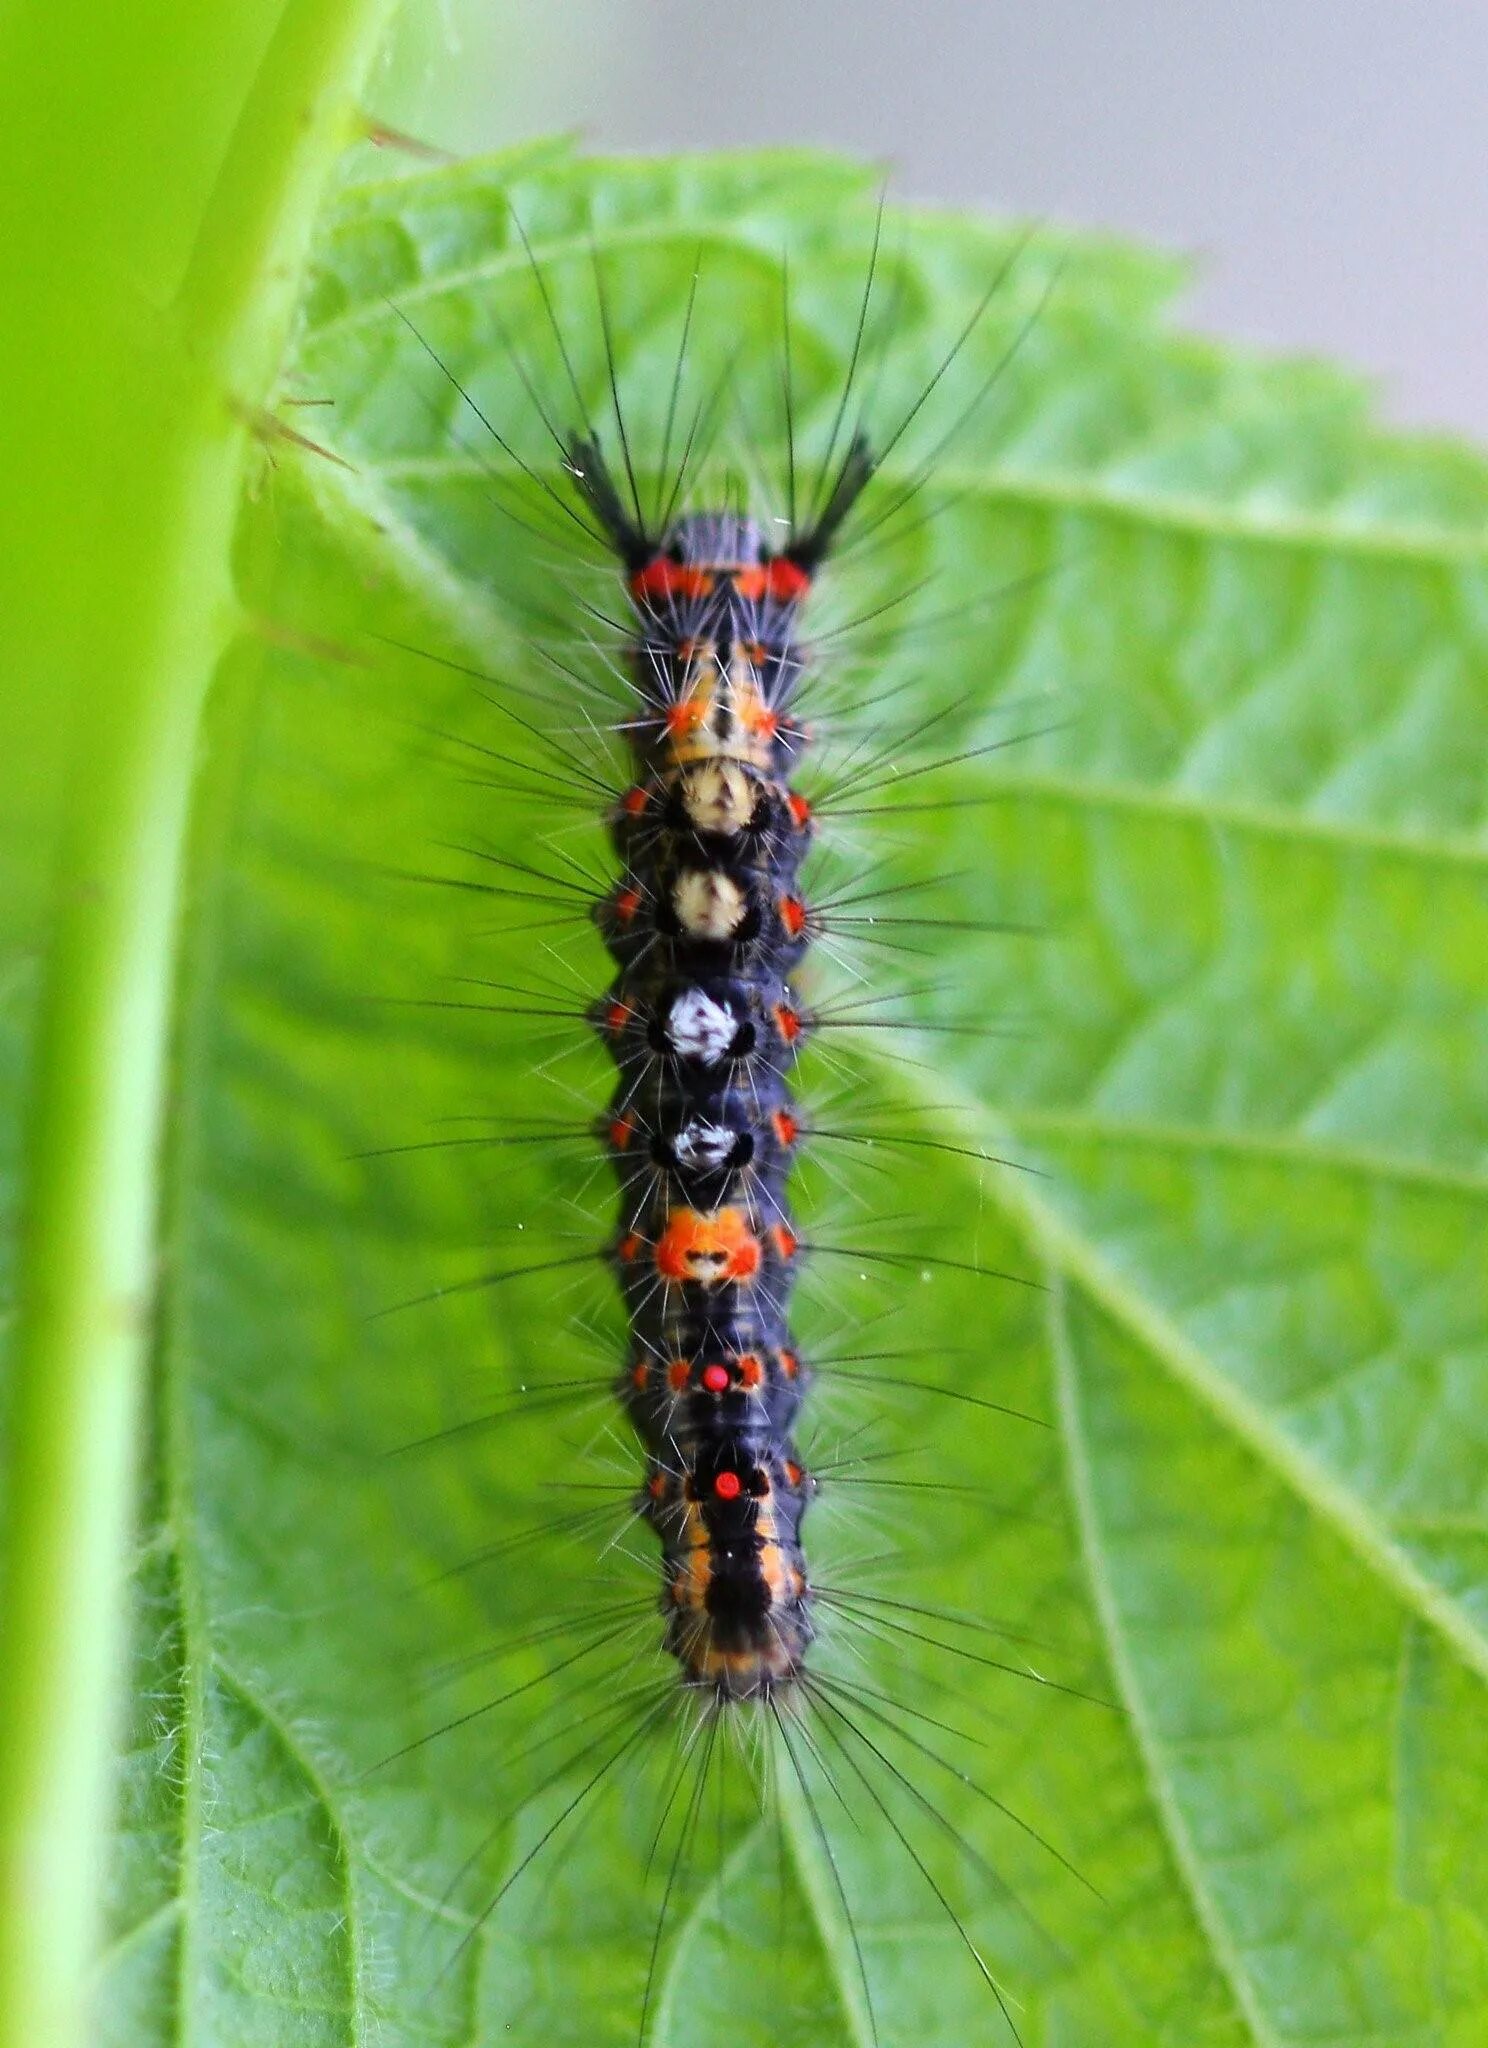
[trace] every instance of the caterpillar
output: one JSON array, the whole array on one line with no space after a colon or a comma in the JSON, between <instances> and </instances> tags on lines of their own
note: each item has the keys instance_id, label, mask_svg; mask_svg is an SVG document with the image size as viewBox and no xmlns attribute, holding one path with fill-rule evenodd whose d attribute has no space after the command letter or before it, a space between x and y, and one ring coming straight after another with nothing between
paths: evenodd
<instances>
[{"instance_id":1,"label":"caterpillar","mask_svg":"<svg viewBox=\"0 0 1488 2048\"><path fill-rule=\"evenodd\" d=\"M801 1678L812 1635L812 1595L800 1530L812 1489L791 1435L808 1380L785 1319L799 1245L784 1186L802 1127L788 1081L810 1025L790 978L805 953L811 921L798 884L812 813L789 779L807 735L790 710L803 668L798 619L816 567L874 467L865 442L853 441L819 519L771 551L754 519L717 511L690 512L653 537L626 512L597 442L575 439L569 469L624 566L638 629L630 660L640 699L630 726L638 776L616 807L612 826L621 875L598 920L619 972L597 1015L620 1074L606 1135L622 1191L616 1255L633 1345L623 1396L647 1457L644 1512L662 1542L667 1644L686 1684L717 1705L748 1699L769 1706Z\"/></svg>"},{"instance_id":2,"label":"caterpillar","mask_svg":"<svg viewBox=\"0 0 1488 2048\"><path fill-rule=\"evenodd\" d=\"M478 1887L459 1952L488 1928L520 1885L561 1869L605 1795L640 1816L637 1872L660 1883L648 1939L629 1952L633 2000L619 2039L656 2040L658 1959L677 1902L721 1890L732 1844L773 1828L814 1868L854 1959L853 2024L881 2048L908 2035L890 2027L842 1853L840 1826L878 1831L928 1897L1011 2041L1020 2038L1013 2002L969 1922L989 1899L1042 1940L1033 1911L957 1825L951 1802L966 1798L1006 1821L1076 1883L1080 1873L967 1764L951 1677L932 1696L863 1665L863 1649L1004 1674L1080 1698L1029 1660L1031 1640L986 1618L876 1591L861 1572L813 1565L807 1519L823 1488L956 1488L879 1474L860 1420L820 1459L800 1443L820 1382L945 1394L965 1417L1036 1428L1040 1420L980 1390L898 1375L896 1346L821 1352L795 1335L791 1299L800 1273L841 1254L904 1287L947 1267L1015 1284L1026 1278L977 1257L839 1243L797 1227L791 1185L804 1158L844 1137L938 1147L864 1118L848 1074L835 1117L797 1096L797 1063L833 1033L883 1025L901 992L876 969L834 1004L803 991L815 947L901 950L928 919L873 909L874 877L813 893L805 870L823 818L860 811L894 756L893 727L869 721L816 792L802 786L816 732L805 711L822 675L809 635L818 588L844 544L922 510L923 462L862 520L885 454L899 445L1004 286L999 271L940 360L878 433L868 423L894 332L894 292L870 368L867 341L877 303L881 208L856 315L856 342L810 466L798 461L789 297L782 299L779 375L787 446L783 517L735 477L698 482L725 374L677 429L693 296L649 462L621 398L603 275L592 263L609 429L593 415L541 266L527 253L564 395L556 404L509 331L498 333L509 379L530 400L547 447L529 453L460 386L461 399L528 489L496 505L548 546L570 526L604 551L624 601L573 600L589 666L553 651L555 731L493 672L472 669L489 704L545 748L535 772L487 778L503 797L601 810L616 870L604 882L567 857L550 829L524 859L486 854L482 880L448 878L500 902L526 902L551 931L564 907L596 928L612 963L609 987L570 1008L544 983L490 984L478 1008L586 1023L614 1069L609 1104L579 1134L603 1148L620 1194L602 1253L623 1303L625 1355L601 1376L640 1445L642 1471L601 1421L604 1503L548 1517L472 1561L487 1568L608 1529L600 1585L564 1616L545 1566L532 1626L463 1661L504 1675L421 1742L505 1713L501 1763L529 1789L496 1813L445 1895ZM609 1564L636 1529L648 1531L659 1585L636 1601L608 1588ZM494 1419L592 1401L596 1381L560 1375L527 1383ZM459 1287L547 1281L594 1258L590 1251L498 1267ZM980 402L1042 310L1042 295L1017 320L961 410ZM735 1956L750 1945L741 1905L720 1905L720 1925ZM523 1842L493 1879L483 1860L516 1820ZM559 1144L576 1133L537 1123L504 1141ZM969 756L953 748L914 763L916 779ZM419 350L454 381L429 339L395 306ZM550 1483L578 1490L571 1444ZM792 1972L784 1961L768 1977L784 1997ZM638 1672L659 1649L669 1675Z\"/></svg>"}]
</instances>

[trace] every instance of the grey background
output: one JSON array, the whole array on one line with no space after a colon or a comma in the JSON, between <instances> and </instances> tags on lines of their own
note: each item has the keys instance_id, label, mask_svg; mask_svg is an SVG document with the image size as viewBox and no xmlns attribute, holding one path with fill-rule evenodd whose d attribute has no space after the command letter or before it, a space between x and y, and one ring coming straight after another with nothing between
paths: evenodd
<instances>
[{"instance_id":1,"label":"grey background","mask_svg":"<svg viewBox=\"0 0 1488 2048\"><path fill-rule=\"evenodd\" d=\"M595 146L647 150L778 141L832 144L885 161L900 196L976 203L1117 229L1192 252L1201 272L1184 310L1191 323L1259 343L1340 356L1377 378L1385 411L1399 421L1488 437L1488 0L1019 0L506 0L428 0L406 20L402 49L379 101L425 138L464 151L567 128Z\"/></svg>"}]
</instances>

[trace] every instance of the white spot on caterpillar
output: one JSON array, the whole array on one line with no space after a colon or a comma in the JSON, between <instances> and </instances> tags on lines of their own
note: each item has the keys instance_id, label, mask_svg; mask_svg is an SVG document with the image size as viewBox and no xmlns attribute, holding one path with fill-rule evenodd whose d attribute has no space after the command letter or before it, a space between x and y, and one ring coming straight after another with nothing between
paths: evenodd
<instances>
[{"instance_id":1,"label":"white spot on caterpillar","mask_svg":"<svg viewBox=\"0 0 1488 2048\"><path fill-rule=\"evenodd\" d=\"M672 1141L671 1150L678 1164L685 1169L695 1171L716 1170L726 1164L733 1152L736 1142L735 1133L727 1127L711 1123L701 1119L693 1119L681 1128Z\"/></svg>"},{"instance_id":2,"label":"white spot on caterpillar","mask_svg":"<svg viewBox=\"0 0 1488 2048\"><path fill-rule=\"evenodd\" d=\"M706 1065L715 1065L724 1057L736 1034L737 1026L732 1012L699 989L687 989L675 998L668 1013L667 1036L677 1056Z\"/></svg>"},{"instance_id":3,"label":"white spot on caterpillar","mask_svg":"<svg viewBox=\"0 0 1488 2048\"><path fill-rule=\"evenodd\" d=\"M689 870L679 878L672 891L673 906L679 923L688 936L716 942L731 937L744 918L747 908L745 892L733 878L723 872L708 870Z\"/></svg>"},{"instance_id":4,"label":"white spot on caterpillar","mask_svg":"<svg viewBox=\"0 0 1488 2048\"><path fill-rule=\"evenodd\" d=\"M748 826L753 815L756 801L755 788L750 778L736 762L717 761L696 769L683 778L681 789L682 805L689 822L700 832L736 835Z\"/></svg>"}]
</instances>

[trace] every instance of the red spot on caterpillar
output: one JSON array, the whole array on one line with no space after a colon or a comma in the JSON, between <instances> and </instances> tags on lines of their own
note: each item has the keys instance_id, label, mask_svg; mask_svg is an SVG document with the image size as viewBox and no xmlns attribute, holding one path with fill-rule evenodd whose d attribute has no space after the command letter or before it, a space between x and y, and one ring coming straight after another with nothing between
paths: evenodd
<instances>
[{"instance_id":1,"label":"red spot on caterpillar","mask_svg":"<svg viewBox=\"0 0 1488 2048\"><path fill-rule=\"evenodd\" d=\"M800 1127L798 1119L785 1109L774 1112L772 1123L778 1142L784 1146L789 1147L795 1143L800 1133Z\"/></svg>"},{"instance_id":2,"label":"red spot on caterpillar","mask_svg":"<svg viewBox=\"0 0 1488 2048\"><path fill-rule=\"evenodd\" d=\"M691 1370L688 1360L684 1358L676 1358L669 1364L667 1372L668 1384L674 1393L680 1393L685 1390L691 1375Z\"/></svg>"},{"instance_id":3,"label":"red spot on caterpillar","mask_svg":"<svg viewBox=\"0 0 1488 2048\"><path fill-rule=\"evenodd\" d=\"M724 1365L715 1363L707 1366L701 1376L702 1385L708 1391L717 1395L726 1391L730 1384L730 1376L728 1370Z\"/></svg>"},{"instance_id":4,"label":"red spot on caterpillar","mask_svg":"<svg viewBox=\"0 0 1488 2048\"><path fill-rule=\"evenodd\" d=\"M747 731L766 737L773 737L779 729L780 722L776 713L760 699L751 695L743 700L738 707L739 721Z\"/></svg>"},{"instance_id":5,"label":"red spot on caterpillar","mask_svg":"<svg viewBox=\"0 0 1488 2048\"><path fill-rule=\"evenodd\" d=\"M741 1209L726 1207L710 1214L686 1209L674 1211L655 1250L655 1266L663 1280L673 1283L689 1282L709 1286L725 1281L750 1281L759 1270L762 1250Z\"/></svg>"},{"instance_id":6,"label":"red spot on caterpillar","mask_svg":"<svg viewBox=\"0 0 1488 2048\"><path fill-rule=\"evenodd\" d=\"M737 1473L726 1470L716 1474L713 1484L713 1489L716 1497L724 1501L731 1501L738 1498L742 1490L742 1481Z\"/></svg>"},{"instance_id":7,"label":"red spot on caterpillar","mask_svg":"<svg viewBox=\"0 0 1488 2048\"><path fill-rule=\"evenodd\" d=\"M782 896L778 907L781 924L787 935L793 939L799 938L805 929L807 918L806 907L800 899L792 896Z\"/></svg>"},{"instance_id":8,"label":"red spot on caterpillar","mask_svg":"<svg viewBox=\"0 0 1488 2048\"><path fill-rule=\"evenodd\" d=\"M628 1006L620 1002L613 1002L607 1006L604 1015L604 1027L610 1034L618 1034L624 1030L630 1019L631 1012Z\"/></svg>"},{"instance_id":9,"label":"red spot on caterpillar","mask_svg":"<svg viewBox=\"0 0 1488 2048\"><path fill-rule=\"evenodd\" d=\"M794 1460L787 1460L784 1467L786 1476L792 1488L798 1488L802 1483L805 1477L804 1469Z\"/></svg>"},{"instance_id":10,"label":"red spot on caterpillar","mask_svg":"<svg viewBox=\"0 0 1488 2048\"><path fill-rule=\"evenodd\" d=\"M769 595L780 602L793 603L804 597L811 587L811 576L797 564L785 557L778 557L769 564L766 572Z\"/></svg>"},{"instance_id":11,"label":"red spot on caterpillar","mask_svg":"<svg viewBox=\"0 0 1488 2048\"><path fill-rule=\"evenodd\" d=\"M741 1385L752 1390L759 1385L763 1376L763 1366L758 1356L752 1353L740 1354L735 1363Z\"/></svg>"},{"instance_id":12,"label":"red spot on caterpillar","mask_svg":"<svg viewBox=\"0 0 1488 2048\"><path fill-rule=\"evenodd\" d=\"M795 1233L785 1225L777 1224L771 1228L769 1235L778 1254L784 1261L793 1258L799 1246L799 1240Z\"/></svg>"},{"instance_id":13,"label":"red spot on caterpillar","mask_svg":"<svg viewBox=\"0 0 1488 2048\"><path fill-rule=\"evenodd\" d=\"M632 596L641 601L682 597L701 597L713 591L715 580L712 572L693 566L676 563L663 556L658 556L632 577L629 586Z\"/></svg>"},{"instance_id":14,"label":"red spot on caterpillar","mask_svg":"<svg viewBox=\"0 0 1488 2048\"><path fill-rule=\"evenodd\" d=\"M766 597L782 603L795 603L810 589L811 578L796 564L781 556L764 565L737 571L732 578L735 587L741 597L754 602Z\"/></svg>"},{"instance_id":15,"label":"red spot on caterpillar","mask_svg":"<svg viewBox=\"0 0 1488 2048\"><path fill-rule=\"evenodd\" d=\"M619 808L629 817L637 818L643 815L649 806L650 798L649 791L644 787L637 785L628 790L621 799Z\"/></svg>"},{"instance_id":16,"label":"red spot on caterpillar","mask_svg":"<svg viewBox=\"0 0 1488 2048\"><path fill-rule=\"evenodd\" d=\"M648 1378L648 1369L645 1361L639 1361L633 1367L631 1373L632 1386L639 1392L645 1391Z\"/></svg>"},{"instance_id":17,"label":"red spot on caterpillar","mask_svg":"<svg viewBox=\"0 0 1488 2048\"><path fill-rule=\"evenodd\" d=\"M617 892L613 903L614 915L619 923L626 925L632 922L641 906L642 898L640 892L633 888L623 888Z\"/></svg>"},{"instance_id":18,"label":"red spot on caterpillar","mask_svg":"<svg viewBox=\"0 0 1488 2048\"><path fill-rule=\"evenodd\" d=\"M631 1264L639 1255L643 1247L643 1241L638 1235L631 1233L622 1237L616 1247L616 1255L622 1263Z\"/></svg>"},{"instance_id":19,"label":"red spot on caterpillar","mask_svg":"<svg viewBox=\"0 0 1488 2048\"><path fill-rule=\"evenodd\" d=\"M787 799L787 807L792 820L797 828L803 830L811 823L812 811L809 802L796 792L789 792Z\"/></svg>"},{"instance_id":20,"label":"red spot on caterpillar","mask_svg":"<svg viewBox=\"0 0 1488 2048\"><path fill-rule=\"evenodd\" d=\"M623 1151L627 1149L635 1133L635 1123L631 1117L627 1116L611 1121L608 1130L609 1141L614 1150Z\"/></svg>"},{"instance_id":21,"label":"red spot on caterpillar","mask_svg":"<svg viewBox=\"0 0 1488 2048\"><path fill-rule=\"evenodd\" d=\"M772 1013L777 1029L783 1041L792 1045L800 1034L801 1024L800 1014L785 1005L777 1005Z\"/></svg>"},{"instance_id":22,"label":"red spot on caterpillar","mask_svg":"<svg viewBox=\"0 0 1488 2048\"><path fill-rule=\"evenodd\" d=\"M647 1483L647 1490L652 1500L658 1500L664 1495L666 1487L665 1477L662 1473L658 1472L651 1475Z\"/></svg>"}]
</instances>

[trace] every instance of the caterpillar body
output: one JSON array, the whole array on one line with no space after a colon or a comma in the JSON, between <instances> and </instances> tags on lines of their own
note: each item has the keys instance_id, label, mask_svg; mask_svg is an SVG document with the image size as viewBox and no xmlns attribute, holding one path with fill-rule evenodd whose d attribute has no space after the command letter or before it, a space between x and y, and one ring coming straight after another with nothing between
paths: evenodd
<instances>
[{"instance_id":1,"label":"caterpillar body","mask_svg":"<svg viewBox=\"0 0 1488 2048\"><path fill-rule=\"evenodd\" d=\"M615 1070L607 1109L581 1126L605 1151L620 1194L603 1250L623 1304L626 1352L599 1382L621 1405L640 1447L609 1457L608 1505L552 1517L474 1559L481 1566L551 1539L589 1541L617 1519L606 1557L640 1524L660 1548L656 1588L637 1604L601 1592L565 1620L544 1578L533 1626L466 1661L511 1671L433 1735L512 1710L501 1759L529 1780L450 1883L459 1888L515 1815L529 1815L520 1848L471 1909L462 1952L536 1863L555 1865L609 1791L642 1814L643 1862L662 1882L629 2024L614 2037L653 2042L660 1945L675 1901L701 1893L705 1806L736 1803L740 1837L793 1804L851 1947L857 2033L890 2048L835 1832L842 1817L895 1842L984 1987L1003 2038L1020 2038L1011 2004L968 1923L966 1883L1002 1915L1038 1926L1003 1876L958 1831L944 1795L970 1797L1070 1868L955 1751L968 1737L924 1683L885 1691L865 1659L904 1647L1065 1691L978 1617L812 1573L807 1525L823 1487L927 1487L863 1470L891 1452L861 1448L862 1422L826 1458L803 1446L813 1383L894 1387L894 1374L860 1369L905 1355L893 1346L826 1356L793 1332L792 1291L813 1257L849 1250L796 1224L790 1184L817 1138L896 1145L897 1127L862 1123L862 1097L849 1071L842 1115L797 1098L796 1063L836 1026L890 1025L880 977L857 973L847 1001L822 1003L810 978L812 946L837 959L845 939L900 950L928 920L892 912L871 930L872 876L823 892L802 871L835 802L850 811L884 774L894 737L876 709L832 777L797 782L814 744L817 592L884 464L1002 287L994 276L958 340L879 432L863 395L879 245L875 228L846 380L829 399L810 488L800 489L788 309L783 320L787 516L776 519L731 480L701 484L695 445L723 378L668 466L683 359L671 379L649 503L621 402L600 270L593 277L613 433L595 424L537 262L531 282L579 422L569 424L505 332L499 342L542 424L548 455L521 453L458 383L454 388L532 488L544 542L578 523L622 584L624 614L580 603L578 617L605 626L603 695L621 714L558 713L548 766L509 788L546 806L557 788L592 819L600 789L614 872L591 889L553 837L537 836L555 857L496 861L521 879L456 883L541 904L574 896L610 956L610 985L567 1012L548 989L495 983L530 1017L582 1016ZM891 1279L949 1268L1005 1280L996 1266L903 1249L850 1251L852 1261ZM909 1376L896 1384L1023 1425L1043 1420L970 1388ZM497 1417L593 1399L595 1380L535 1380ZM494 676L456 664L529 735L546 736ZM459 1290L582 1266L582 1253L493 1271ZM915 465L857 536L893 519L924 483ZM1002 737L914 764L916 777L1008 744ZM970 399L976 405L1038 315L1038 300ZM710 1884L722 1886L730 1831L720 1818ZM659 1646L672 1666L664 1684L638 1670ZM456 382L426 338L394 307L426 356ZM555 654L561 688L591 679ZM947 1142L937 1149L1002 1167L985 1152ZM740 1941L742 1905L723 1918Z\"/></svg>"},{"instance_id":2,"label":"caterpillar body","mask_svg":"<svg viewBox=\"0 0 1488 2048\"><path fill-rule=\"evenodd\" d=\"M641 706L631 723L638 778L617 807L612 830L622 873L598 920L619 972L597 1019L621 1076L606 1130L622 1191L616 1254L633 1340L622 1395L648 1456L643 1510L662 1541L667 1642L685 1681L722 1701L766 1698L798 1677L812 1638L810 1583L800 1533L812 1486L792 1438L807 1380L786 1319L798 1241L785 1188L801 1126L788 1081L809 1024L790 980L810 937L797 873L812 830L810 808L789 781L806 734L790 710L803 667L798 616L834 524L873 467L864 443L850 449L827 521L771 552L753 519L710 510L683 516L653 549L625 515L597 444L577 441L570 468L625 565L638 626L632 660Z\"/></svg>"}]
</instances>

